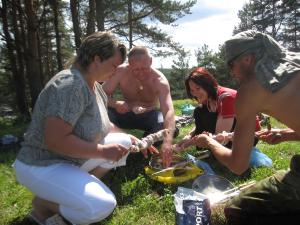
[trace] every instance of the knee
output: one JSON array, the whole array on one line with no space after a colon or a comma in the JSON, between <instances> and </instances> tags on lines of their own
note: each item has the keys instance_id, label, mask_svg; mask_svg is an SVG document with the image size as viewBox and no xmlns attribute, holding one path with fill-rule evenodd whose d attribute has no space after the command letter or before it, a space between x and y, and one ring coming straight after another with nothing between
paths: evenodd
<instances>
[{"instance_id":1,"label":"knee","mask_svg":"<svg viewBox=\"0 0 300 225\"><path fill-rule=\"evenodd\" d=\"M81 212L81 217L80 221L77 221L77 223L89 224L98 222L104 219L110 215L113 211L115 208L117 204L116 200L114 196L110 196L103 199L94 199L88 203L89 207L85 207Z\"/></svg>"},{"instance_id":2,"label":"knee","mask_svg":"<svg viewBox=\"0 0 300 225\"><path fill-rule=\"evenodd\" d=\"M103 199L94 205L94 210L92 214L91 216L90 214L90 219L91 219L95 222L101 221L107 217L113 212L117 205L117 202L114 196L110 196L112 197L105 199L103 202Z\"/></svg>"},{"instance_id":3,"label":"knee","mask_svg":"<svg viewBox=\"0 0 300 225\"><path fill-rule=\"evenodd\" d=\"M94 204L93 209L87 219L90 220L89 223L93 223L98 222L104 219L110 215L116 207L117 203L115 198L111 196L110 198L104 199L106 200L100 199L102 200L97 202L99 203Z\"/></svg>"}]
</instances>

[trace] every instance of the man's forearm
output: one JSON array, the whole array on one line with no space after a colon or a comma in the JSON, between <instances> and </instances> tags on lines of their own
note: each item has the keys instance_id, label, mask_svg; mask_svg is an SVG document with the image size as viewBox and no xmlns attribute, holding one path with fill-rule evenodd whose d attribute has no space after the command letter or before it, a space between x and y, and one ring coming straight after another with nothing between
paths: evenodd
<instances>
[{"instance_id":1,"label":"man's forearm","mask_svg":"<svg viewBox=\"0 0 300 225\"><path fill-rule=\"evenodd\" d=\"M288 128L286 129L279 130L281 131L279 132L283 139L283 140L288 141L298 141L300 140L300 136L293 130Z\"/></svg>"},{"instance_id":2,"label":"man's forearm","mask_svg":"<svg viewBox=\"0 0 300 225\"><path fill-rule=\"evenodd\" d=\"M175 122L174 113L170 112L168 112L165 117L164 122L164 128L169 130L170 131L168 135L165 139L167 142L171 143L173 141L173 137L175 130Z\"/></svg>"}]
</instances>

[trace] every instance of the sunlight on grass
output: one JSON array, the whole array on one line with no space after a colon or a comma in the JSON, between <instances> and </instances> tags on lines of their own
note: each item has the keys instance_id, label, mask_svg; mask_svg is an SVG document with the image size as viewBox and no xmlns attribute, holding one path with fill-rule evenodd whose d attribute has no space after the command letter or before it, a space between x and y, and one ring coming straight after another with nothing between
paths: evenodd
<instances>
[{"instance_id":1,"label":"sunlight on grass","mask_svg":"<svg viewBox=\"0 0 300 225\"><path fill-rule=\"evenodd\" d=\"M12 153L5 153L1 152L0 155L1 162L0 165L0 210L1 208L0 225L9 224L13 221L23 220L24 216L27 214L31 207L31 203L32 195L27 189L17 183L15 179L15 175L12 168L12 163L16 155Z\"/></svg>"},{"instance_id":2,"label":"sunlight on grass","mask_svg":"<svg viewBox=\"0 0 300 225\"><path fill-rule=\"evenodd\" d=\"M144 159L140 154L134 154L128 160L126 166L113 170L104 177L103 182L115 193L118 203L118 207L114 210L113 214L99 224L112 225L170 225L175 223L175 209L172 196L176 191L178 186L191 187L191 181L177 185L165 185L152 180L144 173L144 166L148 164L148 160ZM15 158L18 149L9 149L0 152L0 207L1 211L0 220L0 225L7 225L11 224L20 225L28 225L32 224L24 217L31 209L31 203L32 195L28 190L17 183L11 166ZM300 146L298 142L287 142L276 145L269 145L261 142L257 146L261 151L269 156L273 161L273 166L270 168L254 168L250 169L244 174L240 176L235 175L222 165L213 157L203 160L210 165L217 174L223 176L236 185L254 180L258 181L272 175L276 170L289 169L289 160L295 154L300 154ZM1 131L1 135L8 133L18 136L24 133L27 124L0 118ZM223 205L218 205L212 209L212 225L225 225L226 223L223 212ZM174 106L177 115L181 115L181 106L188 103L193 104L192 100L179 100L174 102ZM193 128L193 124L185 127L180 128L180 134L174 141L174 143L178 141L188 133ZM136 130L126 131L138 137L142 137L143 132ZM281 123L271 118L272 127L284 127ZM192 154L197 152L196 147L190 147L188 152Z\"/></svg>"}]
</instances>

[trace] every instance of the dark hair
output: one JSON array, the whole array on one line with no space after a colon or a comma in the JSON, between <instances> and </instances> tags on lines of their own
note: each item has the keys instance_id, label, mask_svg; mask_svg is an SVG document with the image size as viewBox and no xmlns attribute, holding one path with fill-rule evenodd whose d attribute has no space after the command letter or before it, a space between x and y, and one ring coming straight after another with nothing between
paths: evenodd
<instances>
[{"instance_id":1,"label":"dark hair","mask_svg":"<svg viewBox=\"0 0 300 225\"><path fill-rule=\"evenodd\" d=\"M198 67L194 69L193 69L187 77L186 76L185 83L186 91L189 98L193 99L197 99L192 95L190 90L189 81L193 81L196 84L200 86L207 92L209 98L214 99L212 100L217 100L217 93L218 83L214 76L203 67Z\"/></svg>"},{"instance_id":2,"label":"dark hair","mask_svg":"<svg viewBox=\"0 0 300 225\"><path fill-rule=\"evenodd\" d=\"M82 43L77 52L77 55L75 59L75 63L78 63L82 68L82 69L86 70L87 68L94 59L95 56L99 56L101 60L105 61L111 57L115 54L116 50L119 50L122 58L122 62L124 62L126 57L126 47L122 44L119 41L111 32L95 32L84 39Z\"/></svg>"}]
</instances>

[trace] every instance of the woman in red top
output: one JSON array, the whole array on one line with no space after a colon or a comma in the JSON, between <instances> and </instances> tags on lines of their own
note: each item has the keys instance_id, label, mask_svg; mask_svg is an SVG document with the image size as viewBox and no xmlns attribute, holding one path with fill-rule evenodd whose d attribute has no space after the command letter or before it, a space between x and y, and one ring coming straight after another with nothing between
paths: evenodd
<instances>
[{"instance_id":1,"label":"woman in red top","mask_svg":"<svg viewBox=\"0 0 300 225\"><path fill-rule=\"evenodd\" d=\"M233 131L235 123L235 109L236 90L220 86L212 74L202 67L198 67L192 71L186 79L185 84L188 97L197 101L199 105L194 111L195 128L188 133L177 145L177 149L183 149L189 145L192 137L203 132L208 132L213 134L217 134L217 140L222 143L227 145L229 147L231 146L230 135L227 134ZM256 126L257 130L260 130L259 121L257 117ZM219 134L223 132L223 135Z\"/></svg>"}]
</instances>

